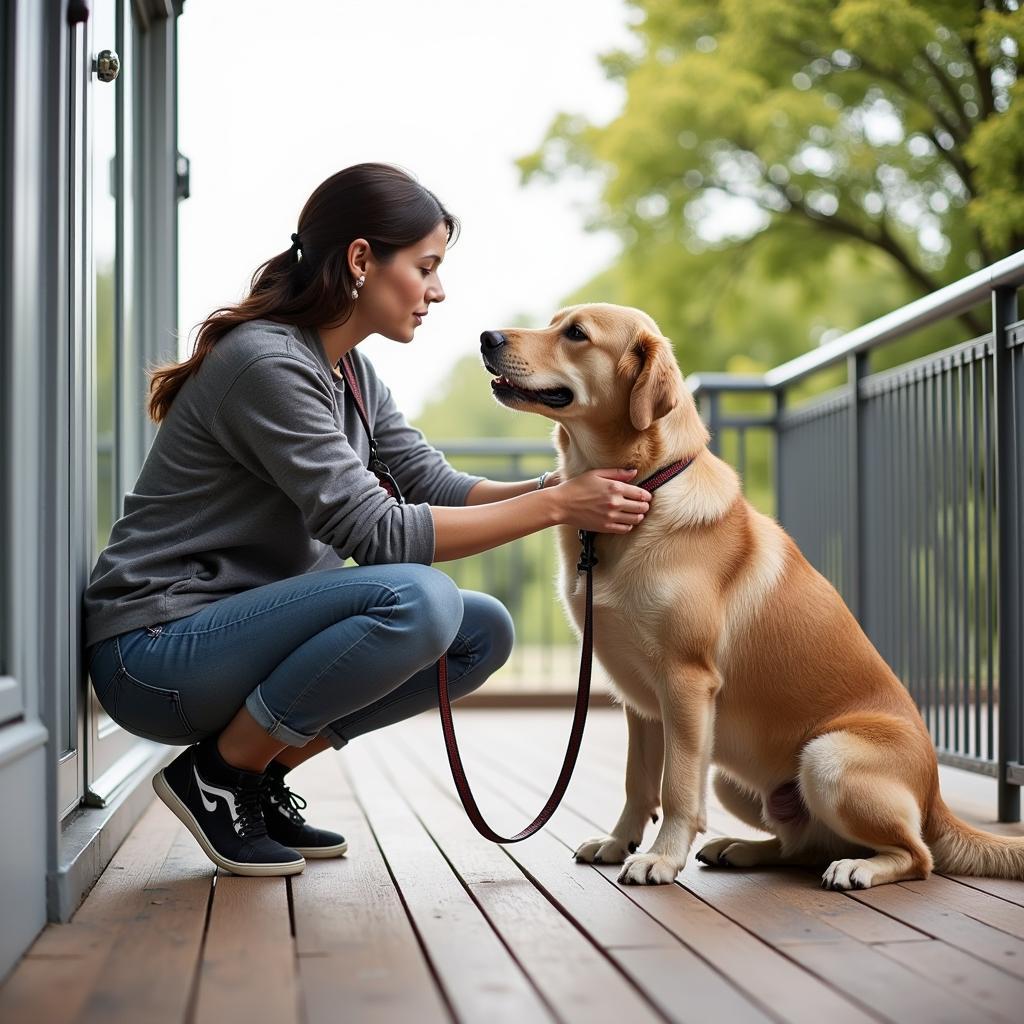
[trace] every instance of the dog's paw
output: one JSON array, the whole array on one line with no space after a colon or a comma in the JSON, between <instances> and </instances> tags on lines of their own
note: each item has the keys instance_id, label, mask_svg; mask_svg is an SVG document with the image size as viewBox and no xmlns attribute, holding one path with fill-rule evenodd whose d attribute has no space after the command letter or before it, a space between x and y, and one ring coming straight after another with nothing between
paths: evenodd
<instances>
[{"instance_id":1,"label":"dog's paw","mask_svg":"<svg viewBox=\"0 0 1024 1024\"><path fill-rule=\"evenodd\" d=\"M750 841L728 837L720 837L705 844L696 855L696 859L704 864L731 867L752 867L765 863L775 863L776 861L766 854L765 842L759 841Z\"/></svg>"},{"instance_id":2,"label":"dog's paw","mask_svg":"<svg viewBox=\"0 0 1024 1024\"><path fill-rule=\"evenodd\" d=\"M629 853L635 851L640 843L628 841L612 835L606 835L585 840L575 851L574 856L577 862L588 863L621 864Z\"/></svg>"},{"instance_id":3,"label":"dog's paw","mask_svg":"<svg viewBox=\"0 0 1024 1024\"><path fill-rule=\"evenodd\" d=\"M864 889L873 886L874 870L866 859L841 859L831 863L822 876L822 888L843 891L853 889Z\"/></svg>"},{"instance_id":4,"label":"dog's paw","mask_svg":"<svg viewBox=\"0 0 1024 1024\"><path fill-rule=\"evenodd\" d=\"M683 865L672 859L654 853L636 853L627 858L617 880L624 884L669 884L673 882Z\"/></svg>"},{"instance_id":5,"label":"dog's paw","mask_svg":"<svg viewBox=\"0 0 1024 1024\"><path fill-rule=\"evenodd\" d=\"M725 866L737 866L735 862L725 854L731 846L737 845L738 841L730 837L720 837L705 844L696 855L696 859L702 863L714 866L720 865Z\"/></svg>"}]
</instances>

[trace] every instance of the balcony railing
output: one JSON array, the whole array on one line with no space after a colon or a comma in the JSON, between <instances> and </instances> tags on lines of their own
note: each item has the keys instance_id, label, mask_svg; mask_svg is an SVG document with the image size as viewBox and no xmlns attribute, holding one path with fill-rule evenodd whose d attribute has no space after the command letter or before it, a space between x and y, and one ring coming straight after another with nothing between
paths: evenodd
<instances>
[{"instance_id":1,"label":"balcony railing","mask_svg":"<svg viewBox=\"0 0 1024 1024\"><path fill-rule=\"evenodd\" d=\"M1018 319L1017 290L1024 281L1024 255L1022 251L759 376L696 374L687 379L712 434L711 448L745 470L747 448L755 434L768 434L772 460L771 487L775 515L815 567L835 585L873 643L908 688L929 727L940 761L997 777L1000 821L1020 821L1020 785L1024 783L1021 627L1024 592L1021 519L1024 508L1024 322ZM885 371L871 373L869 359L880 347L925 326L960 314L984 302L991 302L992 331L948 349ZM846 364L847 383L796 408L786 402L799 382L838 364ZM726 395L767 395L771 411L764 415L729 415L725 410Z\"/></svg>"},{"instance_id":2,"label":"balcony railing","mask_svg":"<svg viewBox=\"0 0 1024 1024\"><path fill-rule=\"evenodd\" d=\"M508 607L516 626L516 642L510 660L485 684L488 694L520 697L555 694L569 695L577 689L580 649L557 597L558 555L555 531L543 531L477 555L445 563L442 568L463 588L489 593L498 598ZM551 442L516 439L481 439L434 442L456 468L498 481L512 481L535 477L554 466L555 452ZM594 674L594 691L602 690L599 671Z\"/></svg>"}]
</instances>

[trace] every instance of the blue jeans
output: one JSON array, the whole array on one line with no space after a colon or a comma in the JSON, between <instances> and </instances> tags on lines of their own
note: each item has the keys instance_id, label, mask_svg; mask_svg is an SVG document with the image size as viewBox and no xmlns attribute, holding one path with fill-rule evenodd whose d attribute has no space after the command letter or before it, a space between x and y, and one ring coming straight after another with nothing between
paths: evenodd
<instances>
[{"instance_id":1,"label":"blue jeans","mask_svg":"<svg viewBox=\"0 0 1024 1024\"><path fill-rule=\"evenodd\" d=\"M509 658L515 632L508 610L491 595L462 590L442 571L422 564L404 563L332 568L285 579L216 601L187 617L136 629L94 644L87 651L89 671L99 701L111 718L132 734L164 743L186 745L221 731L243 705L271 736L290 746L302 746L321 735L338 749L353 738L437 706L436 661L447 651L449 692L453 701L478 687Z\"/></svg>"}]
</instances>

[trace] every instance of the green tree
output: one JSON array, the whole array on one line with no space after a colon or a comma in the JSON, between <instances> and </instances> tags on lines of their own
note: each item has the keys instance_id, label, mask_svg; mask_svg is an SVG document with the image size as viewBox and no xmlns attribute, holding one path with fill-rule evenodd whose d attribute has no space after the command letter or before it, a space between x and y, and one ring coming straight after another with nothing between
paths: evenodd
<instances>
[{"instance_id":1,"label":"green tree","mask_svg":"<svg viewBox=\"0 0 1024 1024\"><path fill-rule=\"evenodd\" d=\"M425 404L413 423L434 443L449 440L470 440L480 438L514 438L550 441L553 422L539 415L517 412L501 404L493 397L490 383L492 378L478 355L467 355L459 359L453 366L439 393Z\"/></svg>"},{"instance_id":2,"label":"green tree","mask_svg":"<svg viewBox=\"0 0 1024 1024\"><path fill-rule=\"evenodd\" d=\"M724 368L737 353L768 365L804 349L828 328L850 328L1024 246L1024 116L1017 70L1024 18L1014 1L916 0L632 0L637 48L601 57L607 76L622 83L626 98L621 114L604 126L567 113L557 116L538 150L518 161L523 180L558 177L572 167L603 176L602 202L589 224L617 231L624 242L621 261L572 297L604 298L648 309L675 342L685 368ZM723 198L744 201L752 212L748 227L730 235L719 227ZM973 310L960 319L973 334L987 329L984 316Z\"/></svg>"}]
</instances>

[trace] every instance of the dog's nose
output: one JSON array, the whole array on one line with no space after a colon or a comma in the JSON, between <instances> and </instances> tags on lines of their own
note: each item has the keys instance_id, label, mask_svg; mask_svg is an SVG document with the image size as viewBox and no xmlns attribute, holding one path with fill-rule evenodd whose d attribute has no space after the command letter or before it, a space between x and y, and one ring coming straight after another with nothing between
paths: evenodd
<instances>
[{"instance_id":1,"label":"dog's nose","mask_svg":"<svg viewBox=\"0 0 1024 1024\"><path fill-rule=\"evenodd\" d=\"M484 331L481 335L481 347L483 351L492 351L506 344L506 337L499 331Z\"/></svg>"}]
</instances>

